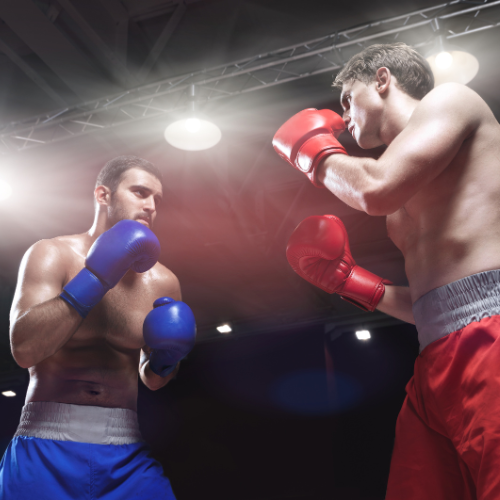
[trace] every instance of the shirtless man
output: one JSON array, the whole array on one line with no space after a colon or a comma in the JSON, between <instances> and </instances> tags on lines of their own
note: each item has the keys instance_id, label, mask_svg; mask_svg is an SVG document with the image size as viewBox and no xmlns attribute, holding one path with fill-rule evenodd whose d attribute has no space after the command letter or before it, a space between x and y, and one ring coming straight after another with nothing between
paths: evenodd
<instances>
[{"instance_id":1,"label":"shirtless man","mask_svg":"<svg viewBox=\"0 0 500 500\"><path fill-rule=\"evenodd\" d=\"M157 261L160 251L159 243L152 229L162 195L161 173L152 163L134 156L122 156L109 161L99 174L95 189L95 220L89 232L39 241L28 250L21 263L19 278L11 310L11 343L13 355L19 365L29 369L30 381L19 427L2 460L0 467L0 499L110 499L174 499L172 489L159 464L148 456L148 449L141 437L137 421L138 372L145 385L153 391L164 386L176 375L179 360L186 355L194 343L195 328L193 314L181 300L179 282L173 273Z\"/></svg>"},{"instance_id":2,"label":"shirtless man","mask_svg":"<svg viewBox=\"0 0 500 500\"><path fill-rule=\"evenodd\" d=\"M388 234L404 255L409 287L395 286L357 266L351 256L343 223L334 216L316 216L305 219L294 231L287 247L287 256L296 273L327 292L335 293L367 310L377 309L416 325L421 348L398 421L386 500L491 500L500 498L500 252L500 126L485 102L467 86L449 83L433 88L433 76L424 58L404 44L373 45L351 59L336 78L334 86L341 88L342 118L329 110L303 110L285 123L272 141L279 155L307 175L317 187L325 187L348 205L371 215L386 215ZM385 143L388 147L379 159L349 157L337 138L346 126L361 148L373 148Z\"/></svg>"}]
</instances>

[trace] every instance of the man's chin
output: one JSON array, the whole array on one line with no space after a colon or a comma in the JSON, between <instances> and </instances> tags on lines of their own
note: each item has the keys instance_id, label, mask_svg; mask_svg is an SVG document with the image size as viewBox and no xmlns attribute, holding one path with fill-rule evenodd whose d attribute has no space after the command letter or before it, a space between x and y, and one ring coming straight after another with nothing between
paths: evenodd
<instances>
[{"instance_id":1,"label":"man's chin","mask_svg":"<svg viewBox=\"0 0 500 500\"><path fill-rule=\"evenodd\" d=\"M367 150L376 148L382 145L383 144L381 141L377 140L371 140L366 138L360 137L359 139L355 139L358 146L362 149Z\"/></svg>"}]
</instances>

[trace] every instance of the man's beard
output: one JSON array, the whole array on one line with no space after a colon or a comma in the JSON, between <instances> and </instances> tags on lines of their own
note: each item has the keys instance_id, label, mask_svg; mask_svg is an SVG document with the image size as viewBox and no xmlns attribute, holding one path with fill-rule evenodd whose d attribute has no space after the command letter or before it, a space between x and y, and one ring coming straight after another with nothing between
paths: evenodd
<instances>
[{"instance_id":1,"label":"man's beard","mask_svg":"<svg viewBox=\"0 0 500 500\"><path fill-rule=\"evenodd\" d=\"M153 228L153 221L151 217L147 213L141 212L136 214L132 214L128 213L124 208L116 205L112 203L108 208L108 220L110 224L110 227L114 225L118 222L125 219L129 219L133 220L144 219L148 222L150 230Z\"/></svg>"}]
</instances>

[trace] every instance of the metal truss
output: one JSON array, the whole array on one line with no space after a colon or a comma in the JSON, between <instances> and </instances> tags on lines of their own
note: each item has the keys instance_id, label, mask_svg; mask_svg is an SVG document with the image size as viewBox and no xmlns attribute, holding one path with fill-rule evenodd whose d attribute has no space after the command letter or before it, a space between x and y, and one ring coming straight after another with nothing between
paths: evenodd
<instances>
[{"instance_id":1,"label":"metal truss","mask_svg":"<svg viewBox=\"0 0 500 500\"><path fill-rule=\"evenodd\" d=\"M200 103L222 99L326 72L335 73L353 55L366 46L376 43L390 43L396 41L403 41L416 48L422 50L434 43L436 25L440 25L446 39L452 39L500 26L500 0L479 2L455 0L428 8L342 30L323 37L230 63L167 79L120 93L5 125L0 130L0 154L4 155L58 142L146 119L157 117L185 109L189 100L189 87L195 84L197 91L197 99Z\"/></svg>"}]
</instances>

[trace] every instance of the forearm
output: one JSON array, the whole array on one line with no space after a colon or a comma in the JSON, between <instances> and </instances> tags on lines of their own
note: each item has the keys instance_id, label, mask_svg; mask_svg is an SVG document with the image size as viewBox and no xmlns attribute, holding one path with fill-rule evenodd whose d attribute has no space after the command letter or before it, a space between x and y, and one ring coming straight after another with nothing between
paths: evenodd
<instances>
[{"instance_id":1,"label":"forearm","mask_svg":"<svg viewBox=\"0 0 500 500\"><path fill-rule=\"evenodd\" d=\"M179 362L174 370L168 376L162 377L154 373L151 369L149 365L149 358L151 349L146 346L141 350L141 357L139 371L140 376L143 383L151 390L157 390L163 387L171 380L176 376L179 370L180 362Z\"/></svg>"},{"instance_id":2,"label":"forearm","mask_svg":"<svg viewBox=\"0 0 500 500\"><path fill-rule=\"evenodd\" d=\"M37 364L58 351L73 335L82 323L83 318L69 305L58 296L32 307L11 322L10 336L12 352L15 360L22 368L28 368Z\"/></svg>"},{"instance_id":3,"label":"forearm","mask_svg":"<svg viewBox=\"0 0 500 500\"><path fill-rule=\"evenodd\" d=\"M371 213L376 202L377 190L380 173L378 168L377 161L371 158L363 158L351 157L341 154L332 154L324 159L318 167L317 176L317 180L321 183L343 202L355 209Z\"/></svg>"},{"instance_id":4,"label":"forearm","mask_svg":"<svg viewBox=\"0 0 500 500\"><path fill-rule=\"evenodd\" d=\"M411 324L415 324L412 309L412 302L409 288L407 287L386 285L384 294L377 306L377 309L389 315Z\"/></svg>"}]
</instances>

